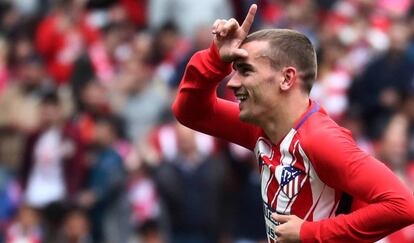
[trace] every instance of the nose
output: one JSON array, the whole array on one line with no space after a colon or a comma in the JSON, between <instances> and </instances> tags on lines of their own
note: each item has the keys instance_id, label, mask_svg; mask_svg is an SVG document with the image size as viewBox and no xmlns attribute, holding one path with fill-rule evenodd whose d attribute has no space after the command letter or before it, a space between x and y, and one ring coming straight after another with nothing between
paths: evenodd
<instances>
[{"instance_id":1,"label":"nose","mask_svg":"<svg viewBox=\"0 0 414 243\"><path fill-rule=\"evenodd\" d=\"M239 75L238 76L237 71L228 82L227 85L228 88L235 90L239 89L242 85L242 83L241 83Z\"/></svg>"}]
</instances>

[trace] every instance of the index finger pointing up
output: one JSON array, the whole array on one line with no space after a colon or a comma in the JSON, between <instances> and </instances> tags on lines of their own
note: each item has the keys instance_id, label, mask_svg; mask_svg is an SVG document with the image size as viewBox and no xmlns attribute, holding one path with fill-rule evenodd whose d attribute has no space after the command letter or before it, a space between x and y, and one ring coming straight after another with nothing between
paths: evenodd
<instances>
[{"instance_id":1,"label":"index finger pointing up","mask_svg":"<svg viewBox=\"0 0 414 243\"><path fill-rule=\"evenodd\" d=\"M256 4L252 4L250 7L247 15L241 26L244 32L248 33L251 27L254 20L255 15L257 10L257 6Z\"/></svg>"}]
</instances>

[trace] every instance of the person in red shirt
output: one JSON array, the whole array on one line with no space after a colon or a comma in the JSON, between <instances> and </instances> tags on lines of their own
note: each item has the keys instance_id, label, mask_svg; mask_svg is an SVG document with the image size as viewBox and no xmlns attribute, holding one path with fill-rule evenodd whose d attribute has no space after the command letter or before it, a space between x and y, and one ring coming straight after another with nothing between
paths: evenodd
<instances>
[{"instance_id":1,"label":"person in red shirt","mask_svg":"<svg viewBox=\"0 0 414 243\"><path fill-rule=\"evenodd\" d=\"M217 20L213 25L214 41L209 49L198 52L189 61L172 108L175 115L182 124L199 131L228 140L254 151L261 170L261 187L268 242L374 242L395 231L414 222L414 196L384 164L359 149L355 143L350 132L336 124L319 104L309 98L309 93L316 76L316 54L310 41L302 34L293 30L279 29L262 30L248 35L257 9L257 5L252 5L242 26L235 19L225 20ZM232 66L235 71L227 86L234 91L239 104L217 98L216 89L220 81L230 73ZM351 210L352 197L366 205L356 210Z\"/></svg>"},{"instance_id":2,"label":"person in red shirt","mask_svg":"<svg viewBox=\"0 0 414 243\"><path fill-rule=\"evenodd\" d=\"M86 1L76 1L62 0L53 11L41 21L36 31L35 43L38 51L42 57L46 62L47 69L54 81L59 85L67 84L72 73L74 63L82 53L85 48L100 39L100 32L87 21L87 14L85 10L85 5Z\"/></svg>"}]
</instances>

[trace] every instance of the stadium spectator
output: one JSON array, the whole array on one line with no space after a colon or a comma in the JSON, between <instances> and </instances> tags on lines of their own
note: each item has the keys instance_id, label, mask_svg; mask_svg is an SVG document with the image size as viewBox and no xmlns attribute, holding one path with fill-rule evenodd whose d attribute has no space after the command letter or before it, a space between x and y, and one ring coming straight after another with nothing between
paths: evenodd
<instances>
[{"instance_id":1,"label":"stadium spectator","mask_svg":"<svg viewBox=\"0 0 414 243\"><path fill-rule=\"evenodd\" d=\"M99 31L86 20L85 3L87 2L83 0L79 1L60 0L57 7L52 11L43 19L36 32L36 46L39 52L45 60L48 71L57 84L64 84L68 82L73 68L73 64L81 54L83 49L96 41L99 36Z\"/></svg>"},{"instance_id":2,"label":"stadium spectator","mask_svg":"<svg viewBox=\"0 0 414 243\"><path fill-rule=\"evenodd\" d=\"M19 184L17 179L16 172L11 169L6 167L4 162L0 158L0 243L5 241L6 230L9 226L16 212L20 205L21 199L21 192Z\"/></svg>"},{"instance_id":3,"label":"stadium spectator","mask_svg":"<svg viewBox=\"0 0 414 243\"><path fill-rule=\"evenodd\" d=\"M84 152L84 148L80 141L79 134L76 128L69 122L67 122L63 113L61 102L55 92L43 95L39 109L40 125L38 130L34 131L28 136L25 147L23 163L21 167L21 182L24 194L24 201L30 206L40 210L46 225L45 239L49 241L55 240L58 227L60 227L61 219L59 215L64 213L66 203L74 200L76 195L79 191L85 175Z\"/></svg>"},{"instance_id":4,"label":"stadium spectator","mask_svg":"<svg viewBox=\"0 0 414 243\"><path fill-rule=\"evenodd\" d=\"M0 98L0 111L3 114L0 119L0 123L4 126L16 128L26 131L32 131L38 128L40 120L39 119L39 105L43 94L52 90L53 90L53 87L47 78L42 60L37 56L29 56L16 63L16 68L14 78L16 80L10 81Z\"/></svg>"},{"instance_id":5,"label":"stadium spectator","mask_svg":"<svg viewBox=\"0 0 414 243\"><path fill-rule=\"evenodd\" d=\"M406 91L411 89L411 83L414 76L414 71L412 68L414 65L414 60L407 52L409 36L409 30L407 25L403 22L397 21L391 27L389 31L390 41L391 45L389 50L373 60L367 67L360 77L356 78L350 91L351 108L360 111L366 124L368 135L373 139L378 138L380 132L378 129L382 119L398 109L402 104L402 97Z\"/></svg>"},{"instance_id":6,"label":"stadium spectator","mask_svg":"<svg viewBox=\"0 0 414 243\"><path fill-rule=\"evenodd\" d=\"M30 243L41 243L45 240L41 222L41 218L37 210L27 205L22 205L19 210L15 220L10 226L7 231L6 236L6 242L9 243L27 242Z\"/></svg>"},{"instance_id":7,"label":"stadium spectator","mask_svg":"<svg viewBox=\"0 0 414 243\"><path fill-rule=\"evenodd\" d=\"M146 137L149 132L160 119L163 112L167 109L168 99L164 85L154 80L149 63L132 55L124 62L122 66L114 88L110 90L112 106L114 113L119 115L126 123L126 134L129 139L138 143Z\"/></svg>"},{"instance_id":8,"label":"stadium spectator","mask_svg":"<svg viewBox=\"0 0 414 243\"><path fill-rule=\"evenodd\" d=\"M114 148L114 144L117 139L117 132L116 123L113 117L107 116L101 116L96 119L94 138L95 149L90 152L90 170L85 189L79 194L78 201L80 206L88 209L90 214L92 226L92 235L94 242L127 242L130 232L130 210L127 198L126 172L122 158Z\"/></svg>"},{"instance_id":9,"label":"stadium spectator","mask_svg":"<svg viewBox=\"0 0 414 243\"><path fill-rule=\"evenodd\" d=\"M160 216L160 201L157 189L152 177L151 176L149 167L136 149L130 152L127 157L125 162L128 173L128 196L132 209L131 221L132 221L134 229L140 229L145 224L152 221L156 223Z\"/></svg>"},{"instance_id":10,"label":"stadium spectator","mask_svg":"<svg viewBox=\"0 0 414 243\"><path fill-rule=\"evenodd\" d=\"M128 25L121 23L109 23L102 28L102 38L97 39L94 43L87 47L80 57L74 62L74 65L70 80L70 85L79 110L81 107L81 97L82 91L91 80L96 80L102 85L107 88L113 87L116 80L117 71L119 70L120 62L123 61L117 54L121 45L128 39Z\"/></svg>"},{"instance_id":11,"label":"stadium spectator","mask_svg":"<svg viewBox=\"0 0 414 243\"><path fill-rule=\"evenodd\" d=\"M168 81L168 85L175 91L179 84L182 76L184 73L186 65L190 59L193 54L198 50L207 48L212 40L212 38L208 30L210 28L205 25L203 26L199 26L192 37L192 42L191 49L180 58L181 60L176 66L174 72Z\"/></svg>"},{"instance_id":12,"label":"stadium spectator","mask_svg":"<svg viewBox=\"0 0 414 243\"><path fill-rule=\"evenodd\" d=\"M79 101L77 109L74 115L74 121L76 125L80 131L80 135L82 143L88 146L92 145L95 137L95 121L97 117L102 116L110 115L111 111L107 89L102 84L95 80L89 80L84 86L82 90L80 90Z\"/></svg>"},{"instance_id":13,"label":"stadium spectator","mask_svg":"<svg viewBox=\"0 0 414 243\"><path fill-rule=\"evenodd\" d=\"M72 198L80 188L84 172L83 156L84 150L79 140L79 135L76 128L69 122L66 121L62 110L60 101L56 93L50 93L44 95L41 102L40 111L41 122L38 130L33 132L27 139L24 162L22 169L22 183L27 203L32 206L42 208L50 203ZM74 174L78 175L76 177L72 176Z\"/></svg>"},{"instance_id":14,"label":"stadium spectator","mask_svg":"<svg viewBox=\"0 0 414 243\"><path fill-rule=\"evenodd\" d=\"M153 73L154 78L166 83L170 79L174 72L175 67L183 57L188 49L188 41L182 37L174 22L168 21L157 29L155 30L151 52L151 57L150 62L155 66L154 75Z\"/></svg>"},{"instance_id":15,"label":"stadium spectator","mask_svg":"<svg viewBox=\"0 0 414 243\"><path fill-rule=\"evenodd\" d=\"M79 208L75 207L70 209L65 215L59 237L58 242L67 243L92 243L92 239L90 231L90 225L89 220L85 211Z\"/></svg>"},{"instance_id":16,"label":"stadium spectator","mask_svg":"<svg viewBox=\"0 0 414 243\"><path fill-rule=\"evenodd\" d=\"M224 184L225 166L224 161L220 158L213 155L212 138L197 133L177 123L169 126L164 126L159 130L158 137L161 159L160 165L156 172L155 177L161 196L162 202L165 206L171 239L171 243L203 243L218 242L222 233L220 229L224 219L220 209L223 195Z\"/></svg>"},{"instance_id":17,"label":"stadium spectator","mask_svg":"<svg viewBox=\"0 0 414 243\"><path fill-rule=\"evenodd\" d=\"M228 159L231 164L231 171L234 175L234 181L230 190L229 195L231 202L231 211L233 208L233 214L230 218L233 232L232 235L235 243L240 243L267 242L265 229L263 226L265 223L261 214L262 210L261 206L262 202L260 195L261 188L260 181L260 172L254 156L247 149L235 144L228 144Z\"/></svg>"},{"instance_id":18,"label":"stadium spectator","mask_svg":"<svg viewBox=\"0 0 414 243\"><path fill-rule=\"evenodd\" d=\"M378 158L382 160L386 165L390 167L399 178L407 185L412 185L408 178L407 172L409 172L408 167L409 163L408 156L408 119L402 114L394 114L388 118L388 122L384 126L383 132L380 139L376 153Z\"/></svg>"}]
</instances>

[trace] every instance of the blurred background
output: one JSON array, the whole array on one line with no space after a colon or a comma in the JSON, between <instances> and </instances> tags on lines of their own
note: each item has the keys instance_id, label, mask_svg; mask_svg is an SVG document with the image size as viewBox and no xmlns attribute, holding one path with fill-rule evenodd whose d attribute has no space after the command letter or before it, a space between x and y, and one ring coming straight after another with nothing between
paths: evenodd
<instances>
[{"instance_id":1,"label":"blurred background","mask_svg":"<svg viewBox=\"0 0 414 243\"><path fill-rule=\"evenodd\" d=\"M194 52L208 47L212 40L210 27L216 18L226 19L234 16L241 22L250 4L257 2L259 9L252 29L273 28L291 28L306 33L317 49L319 61L318 79L312 91L312 97L320 102L337 122L350 130L361 148L387 164L409 188L414 189L414 5L412 0L210 0L206 1L172 0L0 0L0 242L127 243L242 243L265 242L258 167L251 153L240 147L187 129L174 120L170 108L186 64ZM414 229L411 225L379 242L414 242ZM233 94L223 86L218 91L219 96L233 101Z\"/></svg>"}]
</instances>

